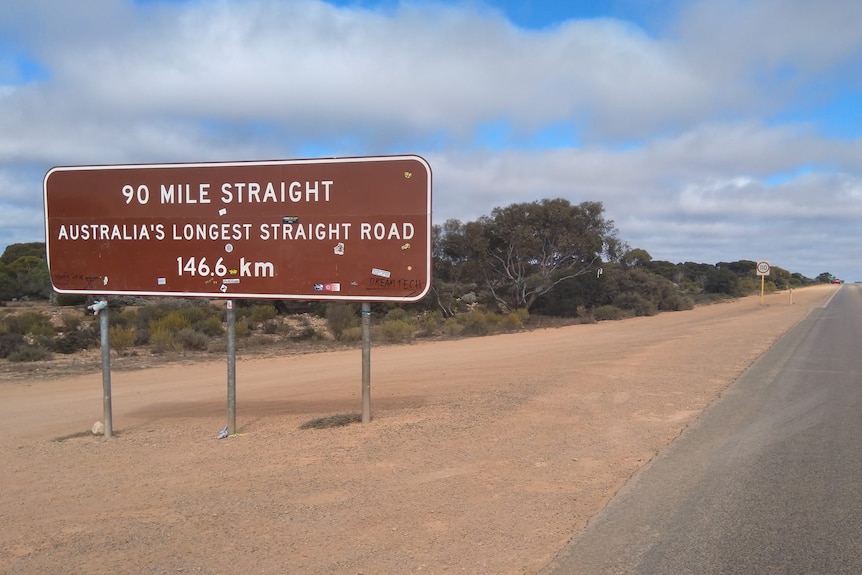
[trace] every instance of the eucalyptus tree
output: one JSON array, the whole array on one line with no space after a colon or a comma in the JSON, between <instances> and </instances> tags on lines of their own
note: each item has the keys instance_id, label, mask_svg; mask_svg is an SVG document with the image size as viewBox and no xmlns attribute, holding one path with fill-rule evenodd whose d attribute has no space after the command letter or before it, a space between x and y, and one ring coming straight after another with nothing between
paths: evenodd
<instances>
[{"instance_id":1,"label":"eucalyptus tree","mask_svg":"<svg viewBox=\"0 0 862 575\"><path fill-rule=\"evenodd\" d=\"M529 310L539 297L549 293L558 284L587 273L596 273L604 261L616 261L625 247L618 238L613 222L605 218L603 205L599 202L583 202L576 205L560 198L523 203L496 208L490 214L479 219L478 227L465 234L471 257L477 262L484 284L498 303L506 309L524 308Z\"/></svg>"}]
</instances>

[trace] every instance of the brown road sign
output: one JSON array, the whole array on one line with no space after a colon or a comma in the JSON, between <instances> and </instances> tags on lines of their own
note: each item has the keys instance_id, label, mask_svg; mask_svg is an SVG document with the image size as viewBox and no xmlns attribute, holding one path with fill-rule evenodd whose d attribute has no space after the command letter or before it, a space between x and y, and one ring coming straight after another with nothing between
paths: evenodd
<instances>
[{"instance_id":1,"label":"brown road sign","mask_svg":"<svg viewBox=\"0 0 862 575\"><path fill-rule=\"evenodd\" d=\"M416 156L375 157L254 162L62 167L52 168L44 178L47 250L51 282L59 293L158 295L241 298L326 299L356 301L418 301L429 291L431 276L431 168L423 158Z\"/></svg>"}]
</instances>

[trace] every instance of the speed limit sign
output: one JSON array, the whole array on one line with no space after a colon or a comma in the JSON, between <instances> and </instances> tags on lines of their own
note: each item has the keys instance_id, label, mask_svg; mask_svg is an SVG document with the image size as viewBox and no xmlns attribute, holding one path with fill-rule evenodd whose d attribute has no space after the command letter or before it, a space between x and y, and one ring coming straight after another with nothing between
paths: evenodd
<instances>
[{"instance_id":1,"label":"speed limit sign","mask_svg":"<svg viewBox=\"0 0 862 575\"><path fill-rule=\"evenodd\" d=\"M757 276L770 276L770 266L769 262L765 261L759 261L756 266Z\"/></svg>"}]
</instances>

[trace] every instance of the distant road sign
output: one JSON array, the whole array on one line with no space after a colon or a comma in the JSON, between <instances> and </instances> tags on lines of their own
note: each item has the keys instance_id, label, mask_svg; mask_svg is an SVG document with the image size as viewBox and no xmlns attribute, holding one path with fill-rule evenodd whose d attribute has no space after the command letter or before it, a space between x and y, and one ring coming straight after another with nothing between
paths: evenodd
<instances>
[{"instance_id":1,"label":"distant road sign","mask_svg":"<svg viewBox=\"0 0 862 575\"><path fill-rule=\"evenodd\" d=\"M765 261L759 261L756 266L757 276L769 276L771 268L769 262Z\"/></svg>"},{"instance_id":2,"label":"distant road sign","mask_svg":"<svg viewBox=\"0 0 862 575\"><path fill-rule=\"evenodd\" d=\"M322 299L365 301L418 301L430 290L431 274L431 168L425 160L415 155L358 158L217 163L58 167L47 172L43 184L49 270L53 287L60 293L159 295L235 298Z\"/></svg>"}]
</instances>

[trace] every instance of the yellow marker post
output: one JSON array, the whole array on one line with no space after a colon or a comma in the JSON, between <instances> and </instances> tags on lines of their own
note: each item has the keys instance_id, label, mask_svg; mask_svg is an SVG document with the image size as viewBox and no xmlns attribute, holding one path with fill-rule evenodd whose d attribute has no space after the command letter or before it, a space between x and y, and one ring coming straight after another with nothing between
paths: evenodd
<instances>
[{"instance_id":1,"label":"yellow marker post","mask_svg":"<svg viewBox=\"0 0 862 575\"><path fill-rule=\"evenodd\" d=\"M757 274L761 277L761 289L760 304L762 307L764 298L765 284L765 277L769 275L771 267L768 261L759 261L756 266L756 270Z\"/></svg>"}]
</instances>

